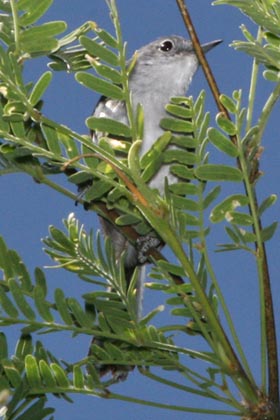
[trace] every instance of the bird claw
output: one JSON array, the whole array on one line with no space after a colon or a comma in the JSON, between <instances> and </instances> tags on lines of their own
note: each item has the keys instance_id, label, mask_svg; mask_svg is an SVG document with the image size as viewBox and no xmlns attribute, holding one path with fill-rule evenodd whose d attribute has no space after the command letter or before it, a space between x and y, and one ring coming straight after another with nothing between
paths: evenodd
<instances>
[{"instance_id":1,"label":"bird claw","mask_svg":"<svg viewBox=\"0 0 280 420\"><path fill-rule=\"evenodd\" d=\"M162 243L160 239L154 236L152 236L146 235L148 236L144 236L137 238L136 243L137 253L137 257L139 264L144 265L147 261L151 250L159 247Z\"/></svg>"}]
</instances>

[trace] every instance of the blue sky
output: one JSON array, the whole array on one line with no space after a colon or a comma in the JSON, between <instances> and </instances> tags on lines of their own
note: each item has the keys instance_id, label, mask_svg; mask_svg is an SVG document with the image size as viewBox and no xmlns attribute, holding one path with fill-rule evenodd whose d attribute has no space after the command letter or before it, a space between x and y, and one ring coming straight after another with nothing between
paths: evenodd
<instances>
[{"instance_id":1,"label":"blue sky","mask_svg":"<svg viewBox=\"0 0 280 420\"><path fill-rule=\"evenodd\" d=\"M42 250L41 238L47 236L49 224L62 227L61 220L74 211L76 215L87 227L97 229L96 219L91 212L86 212L80 207L74 207L74 203L41 185L24 175L11 175L0 178L1 204L0 234L6 238L8 245L18 251L31 271L38 265L42 266L53 264ZM189 0L188 5L201 41L205 42L222 38L225 42L210 53L208 57L221 91L229 95L235 89L243 88L245 105L249 84L251 59L244 54L233 50L229 45L233 40L242 38L239 26L244 23L255 32L254 27L246 17L232 8L222 6L214 8L208 0ZM220 243L226 240L221 227L215 227L217 233L212 246L212 255L216 271L235 321L240 337L257 378L259 378L259 334L256 328L258 318L257 303L257 280L253 257L239 253L214 254L215 243ZM188 37L174 0L117 0L124 38L128 43L129 56L136 49L162 35L176 34ZM117 420L161 419L198 420L203 417L198 415L166 411L114 401L97 399L92 397L73 396L75 404L52 398L50 402L57 407L55 419L79 420L113 418ZM80 133L88 133L83 119L89 116L98 98L75 82L73 75L56 73L52 84L45 97L45 114L50 118L67 125ZM104 0L55 0L46 17L47 20L66 20L70 31L88 20L96 21L100 27L113 30ZM268 195L279 192L279 170L280 154L278 145L280 138L278 124L279 103L272 116L270 128L266 131L264 143L265 149L261 164L264 175L258 185L260 201ZM147 381L133 372L126 383L116 386L112 391L175 404L196 405L193 397L171 392L167 389ZM89 337L79 337L73 340L66 335L62 337L57 335L43 338L54 353L73 361L86 354ZM57 287L65 288L69 296L79 296L90 289L71 275L53 270L46 270L50 291ZM273 284L274 300L278 314L280 289L278 280L280 268L279 247L279 232L267 246ZM25 74L26 81L32 80L45 70L45 61L37 60L27 64ZM208 89L201 69L196 75L188 94L196 96L201 89ZM268 82L261 81L257 97L256 114L262 108L271 86ZM280 208L278 202L264 219L266 223L277 218ZM153 307L162 302L155 296L147 293L147 307ZM210 95L206 105L212 113L216 111ZM11 353L17 336L11 333ZM191 336L186 346L192 346ZM221 159L221 155L214 155L214 159ZM206 405L206 401L200 400L200 405Z\"/></svg>"}]
</instances>

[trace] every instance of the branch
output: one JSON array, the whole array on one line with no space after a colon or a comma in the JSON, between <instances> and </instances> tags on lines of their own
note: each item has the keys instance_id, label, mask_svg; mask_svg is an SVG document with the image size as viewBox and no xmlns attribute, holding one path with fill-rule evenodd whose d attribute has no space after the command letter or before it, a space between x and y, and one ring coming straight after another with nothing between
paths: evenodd
<instances>
[{"instance_id":1,"label":"branch","mask_svg":"<svg viewBox=\"0 0 280 420\"><path fill-rule=\"evenodd\" d=\"M262 265L261 263L265 303L265 325L268 363L269 383L269 394L270 400L274 403L275 407L279 407L279 380L276 330L275 325L273 304L269 272L265 245L262 241L257 243L255 243L256 253L258 257L262 258ZM219 111L223 113L230 122L231 120L230 115L223 105L220 100L220 92L214 77L202 50L200 43L193 24L190 15L186 6L184 0L176 0L178 6L199 60L202 67L212 93ZM249 207L250 215L258 208L258 204L256 194L254 194L254 209L252 209L252 202ZM256 224L253 228L254 232L257 230L261 231L262 227L259 217ZM236 136L231 136L231 141L236 144L237 141ZM248 185L244 184L247 195L248 193ZM238 158L238 165L240 168L240 162Z\"/></svg>"}]
</instances>

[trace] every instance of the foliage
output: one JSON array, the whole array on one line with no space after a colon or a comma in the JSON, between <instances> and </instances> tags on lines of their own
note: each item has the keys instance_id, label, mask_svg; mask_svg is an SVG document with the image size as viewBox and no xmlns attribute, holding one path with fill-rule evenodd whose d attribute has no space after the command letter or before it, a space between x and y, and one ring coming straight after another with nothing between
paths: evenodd
<instances>
[{"instance_id":1,"label":"foliage","mask_svg":"<svg viewBox=\"0 0 280 420\"><path fill-rule=\"evenodd\" d=\"M0 267L3 274L0 284L0 322L3 329L15 325L22 325L22 334L12 357L4 331L0 336L0 415L9 420L52 418L53 409L46 406L48 393L70 401L69 393L78 393L142 403L137 397L124 397L107 390L118 378L101 379L98 369L100 365L136 367L141 375L172 388L213 400L219 403L216 410L167 405L175 410L216 415L234 415L246 418L277 418L276 402L267 391L267 332L264 311L261 325L263 373L261 388L256 384L224 300L209 257L207 244L212 224L224 223L227 240L218 248L221 252L239 250L250 253L257 260L262 306L266 297L262 293L265 277L262 269L264 262L264 243L272 238L277 226L274 222L262 228L260 218L275 202L275 195L267 196L259 206L256 200L262 137L272 109L280 94L279 71L279 30L280 2L276 0L250 1L218 0L214 3L235 6L248 15L260 28L256 38L243 26L244 41L234 41L233 46L254 58L252 85L260 63L265 66L264 77L274 85L256 125L252 125L254 90L246 106L241 90L233 92L231 97L222 94L220 101L231 117L231 121L221 112L216 117L216 127L210 127L210 116L205 110L205 91L198 98L176 97L165 107L169 115L160 122L165 132L145 155L139 158L138 152L143 129L143 113L141 107L133 112L127 78L138 56L133 57L128 68L115 1L107 1L115 30L113 35L92 22L88 22L70 33L63 35L67 28L66 22L40 22L53 0L0 0L1 22L0 43L0 174L23 172L76 201L76 193L49 177L63 172L73 186L91 183L79 201L106 218L113 214L113 221L136 244L139 237L155 233L177 258L167 262L160 254L152 258L153 268L149 289L167 294L166 303L171 309L170 324L155 328L152 322L162 308L155 308L138 320L135 292L137 269L130 287L126 287L123 260L117 265L110 239L103 243L101 237L85 230L72 213L64 222L64 230L51 226L45 241L46 251L59 269L71 271L79 280L91 284L94 290L76 299L58 287L50 298L44 272L38 267L32 277L16 251L8 249L2 237L0 243ZM103 131L104 135L99 144L94 144L89 136L82 135L44 116L43 97L51 83L55 71L72 71L78 83L96 92L125 102L128 116L128 125L105 118L90 117L85 121L89 129ZM59 360L39 341L34 343L35 335L59 333L64 331L97 337L89 355L73 364ZM173 175L179 177L176 184L166 185L164 198L146 184L163 164L169 164ZM39 56L50 58L49 69L33 83L25 83L23 72L25 63ZM179 345L175 337L184 338L188 335L201 337L205 350L195 350ZM227 160L228 164L211 163L210 146L214 146ZM237 193L221 197L221 183L236 183ZM204 372L190 368L189 357L202 364ZM145 401L146 405L166 408L165 403ZM170 379L169 372L177 372L177 382ZM244 186L244 193L240 193L240 186Z\"/></svg>"}]
</instances>

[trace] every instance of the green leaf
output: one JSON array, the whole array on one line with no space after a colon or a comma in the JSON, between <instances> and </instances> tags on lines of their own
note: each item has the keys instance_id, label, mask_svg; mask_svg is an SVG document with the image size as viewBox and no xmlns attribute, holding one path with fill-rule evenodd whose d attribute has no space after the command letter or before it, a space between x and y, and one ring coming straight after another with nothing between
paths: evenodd
<instances>
[{"instance_id":1,"label":"green leaf","mask_svg":"<svg viewBox=\"0 0 280 420\"><path fill-rule=\"evenodd\" d=\"M50 366L51 368L57 383L57 385L63 388L68 388L70 384L70 383L64 371L58 364L52 363Z\"/></svg>"},{"instance_id":2,"label":"green leaf","mask_svg":"<svg viewBox=\"0 0 280 420\"><path fill-rule=\"evenodd\" d=\"M217 198L221 191L221 187L220 186L216 186L207 194L203 201L203 207L204 209L208 208L211 203Z\"/></svg>"},{"instance_id":3,"label":"green leaf","mask_svg":"<svg viewBox=\"0 0 280 420\"><path fill-rule=\"evenodd\" d=\"M280 29L279 6L278 1L272 2L265 1L255 0L215 0L213 4L218 5L224 4L229 5L240 8L241 11L247 15L252 19L260 26L266 28L275 34L280 35Z\"/></svg>"},{"instance_id":4,"label":"green leaf","mask_svg":"<svg viewBox=\"0 0 280 420\"><path fill-rule=\"evenodd\" d=\"M236 50L242 51L249 55L253 57L259 62L263 64L268 67L272 67L279 70L279 52L274 48L270 48L266 46L264 48L262 45L255 43L254 44L246 42L237 41L232 44Z\"/></svg>"},{"instance_id":5,"label":"green leaf","mask_svg":"<svg viewBox=\"0 0 280 420\"><path fill-rule=\"evenodd\" d=\"M42 130L47 143L48 149L52 152L57 155L61 155L62 154L60 145L58 137L57 132L54 128L46 125L45 124L41 124L41 128Z\"/></svg>"},{"instance_id":6,"label":"green leaf","mask_svg":"<svg viewBox=\"0 0 280 420\"><path fill-rule=\"evenodd\" d=\"M237 110L236 104L231 98L224 94L223 94L221 95L220 96L220 100L221 102L228 111L233 114L236 114Z\"/></svg>"},{"instance_id":7,"label":"green leaf","mask_svg":"<svg viewBox=\"0 0 280 420\"><path fill-rule=\"evenodd\" d=\"M232 143L228 137L224 136L221 132L214 128L209 128L207 134L209 139L211 143L221 151L232 157L236 158L239 154L238 150L235 144Z\"/></svg>"},{"instance_id":8,"label":"green leaf","mask_svg":"<svg viewBox=\"0 0 280 420\"><path fill-rule=\"evenodd\" d=\"M174 135L176 136L172 136L171 142L172 146L173 144L180 147L185 148L183 149L187 148L195 150L198 146L199 145L198 140L191 135Z\"/></svg>"},{"instance_id":9,"label":"green leaf","mask_svg":"<svg viewBox=\"0 0 280 420\"><path fill-rule=\"evenodd\" d=\"M73 173L75 174L69 176L67 179L70 182L77 185L82 184L85 182L89 182L89 186L92 179L92 175L85 171L80 171L76 173Z\"/></svg>"},{"instance_id":10,"label":"green leaf","mask_svg":"<svg viewBox=\"0 0 280 420\"><path fill-rule=\"evenodd\" d=\"M268 81L276 83L278 83L280 78L280 72L276 70L265 70L263 73L263 77Z\"/></svg>"},{"instance_id":11,"label":"green leaf","mask_svg":"<svg viewBox=\"0 0 280 420\"><path fill-rule=\"evenodd\" d=\"M76 80L84 86L97 92L107 97L109 97L113 99L123 100L124 96L123 92L121 88L100 78L88 73L84 72L78 72L75 76Z\"/></svg>"},{"instance_id":12,"label":"green leaf","mask_svg":"<svg viewBox=\"0 0 280 420\"><path fill-rule=\"evenodd\" d=\"M36 315L31 307L27 302L21 288L20 288L18 283L15 279L11 279L10 278L9 283L10 290L17 305L20 310L27 319L34 320L36 319Z\"/></svg>"},{"instance_id":13,"label":"green leaf","mask_svg":"<svg viewBox=\"0 0 280 420\"><path fill-rule=\"evenodd\" d=\"M119 217L115 220L115 223L119 226L124 226L131 225L136 223L140 223L138 222L142 220L141 219L139 216L131 214L126 214Z\"/></svg>"},{"instance_id":14,"label":"green leaf","mask_svg":"<svg viewBox=\"0 0 280 420\"><path fill-rule=\"evenodd\" d=\"M20 374L13 362L10 360L3 360L2 362L2 366L9 381L14 388L16 388L20 386L22 382L22 379Z\"/></svg>"},{"instance_id":15,"label":"green leaf","mask_svg":"<svg viewBox=\"0 0 280 420\"><path fill-rule=\"evenodd\" d=\"M0 131L7 132L9 132L9 123L4 120L3 119L3 108L1 102L0 105ZM0 149L1 151L1 147Z\"/></svg>"},{"instance_id":16,"label":"green leaf","mask_svg":"<svg viewBox=\"0 0 280 420\"><path fill-rule=\"evenodd\" d=\"M185 212L181 215L180 216L181 221L182 219L183 224L185 224L191 226L199 226L200 224L199 218L186 212Z\"/></svg>"},{"instance_id":17,"label":"green leaf","mask_svg":"<svg viewBox=\"0 0 280 420\"><path fill-rule=\"evenodd\" d=\"M82 46L86 49L91 56L100 58L100 59L109 64L112 66L118 66L119 64L119 57L109 49L104 47L100 44L93 40L85 36L81 36L80 38L80 42Z\"/></svg>"},{"instance_id":18,"label":"green leaf","mask_svg":"<svg viewBox=\"0 0 280 420\"><path fill-rule=\"evenodd\" d=\"M83 310L81 306L77 300L73 298L68 298L67 300L67 304L79 325L83 326L81 327L91 328L92 326L92 320Z\"/></svg>"},{"instance_id":19,"label":"green leaf","mask_svg":"<svg viewBox=\"0 0 280 420\"><path fill-rule=\"evenodd\" d=\"M185 165L181 165L177 164L178 165L172 165L170 169L170 172L174 175L182 179L191 180L195 178L194 171L195 170L191 168L187 168Z\"/></svg>"},{"instance_id":20,"label":"green leaf","mask_svg":"<svg viewBox=\"0 0 280 420\"><path fill-rule=\"evenodd\" d=\"M37 401L26 409L22 415L21 413L18 417L17 415L17 420L31 420L29 419L36 420L41 420L53 413L55 410L52 408L48 408L44 407L44 406L46 402L46 398L45 396L41 396ZM53 420L53 417L49 418Z\"/></svg>"},{"instance_id":21,"label":"green leaf","mask_svg":"<svg viewBox=\"0 0 280 420\"><path fill-rule=\"evenodd\" d=\"M150 149L141 157L140 161L140 165L141 169L145 169L148 165L150 165L152 160L156 159L159 154L160 156L165 149L166 149L170 142L171 138L171 135L168 131L161 136L157 139L155 141Z\"/></svg>"},{"instance_id":22,"label":"green leaf","mask_svg":"<svg viewBox=\"0 0 280 420\"><path fill-rule=\"evenodd\" d=\"M35 106L39 101L44 94L50 83L52 79L52 74L49 70L42 75L33 88L31 93L30 96L29 100L32 106Z\"/></svg>"},{"instance_id":23,"label":"green leaf","mask_svg":"<svg viewBox=\"0 0 280 420\"><path fill-rule=\"evenodd\" d=\"M176 209L182 209L190 211L198 211L199 208L197 202L194 201L187 198L176 196L175 195L172 199L172 200Z\"/></svg>"},{"instance_id":24,"label":"green leaf","mask_svg":"<svg viewBox=\"0 0 280 420\"><path fill-rule=\"evenodd\" d=\"M21 138L26 136L26 129L23 121L20 121L16 122L11 122L10 125L14 135Z\"/></svg>"},{"instance_id":25,"label":"green leaf","mask_svg":"<svg viewBox=\"0 0 280 420\"><path fill-rule=\"evenodd\" d=\"M240 237L243 243L251 243L256 242L256 235L254 233L246 231L244 228L239 228L238 230L240 234Z\"/></svg>"},{"instance_id":26,"label":"green leaf","mask_svg":"<svg viewBox=\"0 0 280 420\"><path fill-rule=\"evenodd\" d=\"M95 344L91 346L91 356L93 356L99 360L108 360L108 353L101 347Z\"/></svg>"},{"instance_id":27,"label":"green leaf","mask_svg":"<svg viewBox=\"0 0 280 420\"><path fill-rule=\"evenodd\" d=\"M54 319L50 311L50 307L48 303L46 301L44 292L40 286L35 286L34 289L34 301L37 309L42 318L47 322L53 322Z\"/></svg>"},{"instance_id":28,"label":"green leaf","mask_svg":"<svg viewBox=\"0 0 280 420\"><path fill-rule=\"evenodd\" d=\"M33 352L33 348L32 339L31 335L22 335L18 341L16 346L16 350L15 355L19 360L24 360L27 355L32 353Z\"/></svg>"},{"instance_id":29,"label":"green leaf","mask_svg":"<svg viewBox=\"0 0 280 420\"><path fill-rule=\"evenodd\" d=\"M98 388L102 388L101 382L100 379L100 375L97 369L91 364L87 366L87 369L88 375L85 376L85 386L90 390L92 390Z\"/></svg>"},{"instance_id":30,"label":"green leaf","mask_svg":"<svg viewBox=\"0 0 280 420\"><path fill-rule=\"evenodd\" d=\"M195 165L196 163L196 156L193 152L189 152L184 150L174 149L171 149L164 151L163 157L164 159L164 163L169 163L176 162L181 163L187 165Z\"/></svg>"},{"instance_id":31,"label":"green leaf","mask_svg":"<svg viewBox=\"0 0 280 420\"><path fill-rule=\"evenodd\" d=\"M20 34L20 41L22 49L26 52L31 54L34 53L46 53L51 51L57 48L58 44L57 40L52 37L66 30L67 26L65 22L61 21L51 22L43 24L44 25L29 28Z\"/></svg>"},{"instance_id":32,"label":"green leaf","mask_svg":"<svg viewBox=\"0 0 280 420\"><path fill-rule=\"evenodd\" d=\"M237 133L237 129L234 123L227 118L224 114L225 113L218 113L216 117L216 121L219 127L224 131L231 136L236 134Z\"/></svg>"},{"instance_id":33,"label":"green leaf","mask_svg":"<svg viewBox=\"0 0 280 420\"><path fill-rule=\"evenodd\" d=\"M78 149L76 141L69 135L63 133L59 133L59 142L61 142L69 159L71 159L79 155L79 149Z\"/></svg>"},{"instance_id":34,"label":"green leaf","mask_svg":"<svg viewBox=\"0 0 280 420\"><path fill-rule=\"evenodd\" d=\"M33 24L37 21L42 17L52 4L54 0L19 0L17 4L17 6L18 10L22 10L26 12L19 16L19 22L20 26L28 26Z\"/></svg>"},{"instance_id":35,"label":"green leaf","mask_svg":"<svg viewBox=\"0 0 280 420\"><path fill-rule=\"evenodd\" d=\"M280 38L274 34L270 32L265 32L263 35L267 42L272 45L279 49L280 46Z\"/></svg>"},{"instance_id":36,"label":"green leaf","mask_svg":"<svg viewBox=\"0 0 280 420\"><path fill-rule=\"evenodd\" d=\"M243 34L247 41L254 43L255 41L255 37L252 35L244 24L242 24L241 26L240 24L240 29L241 29Z\"/></svg>"},{"instance_id":37,"label":"green leaf","mask_svg":"<svg viewBox=\"0 0 280 420\"><path fill-rule=\"evenodd\" d=\"M110 134L112 135L126 137L131 137L131 132L130 128L126 125L118 121L107 118L99 117L101 118L93 117L89 117L86 121L88 127L92 130Z\"/></svg>"},{"instance_id":38,"label":"green leaf","mask_svg":"<svg viewBox=\"0 0 280 420\"><path fill-rule=\"evenodd\" d=\"M198 190L197 186L191 183L180 182L176 182L178 183L172 184L169 186L169 190L175 194L182 195L193 195L198 194Z\"/></svg>"},{"instance_id":39,"label":"green leaf","mask_svg":"<svg viewBox=\"0 0 280 420\"><path fill-rule=\"evenodd\" d=\"M194 127L192 122L174 118L164 118L160 121L160 125L163 129L168 130L173 132L184 133L191 133L194 131Z\"/></svg>"},{"instance_id":40,"label":"green leaf","mask_svg":"<svg viewBox=\"0 0 280 420\"><path fill-rule=\"evenodd\" d=\"M68 308L63 291L60 289L56 289L55 292L55 301L57 309L63 321L68 325L72 325L73 323L73 321L68 309Z\"/></svg>"},{"instance_id":41,"label":"green leaf","mask_svg":"<svg viewBox=\"0 0 280 420\"><path fill-rule=\"evenodd\" d=\"M148 182L155 174L160 168L162 164L163 160L163 153L166 148L170 142L171 138L171 132L166 132L161 136L154 142L152 146L140 159L140 168L143 169L142 177L144 182Z\"/></svg>"},{"instance_id":42,"label":"green leaf","mask_svg":"<svg viewBox=\"0 0 280 420\"><path fill-rule=\"evenodd\" d=\"M242 172L238 169L230 166L224 165L207 164L196 167L194 170L195 175L200 179L208 181L227 181L242 182L243 178Z\"/></svg>"},{"instance_id":43,"label":"green leaf","mask_svg":"<svg viewBox=\"0 0 280 420\"><path fill-rule=\"evenodd\" d=\"M35 276L36 285L40 287L44 296L45 298L47 294L47 285L45 275L43 271L38 267L36 267L34 272Z\"/></svg>"},{"instance_id":44,"label":"green leaf","mask_svg":"<svg viewBox=\"0 0 280 420\"><path fill-rule=\"evenodd\" d=\"M167 104L165 108L167 112L175 116L180 117L186 119L190 118L189 119L193 117L193 113L191 109L185 106L183 106L172 104Z\"/></svg>"},{"instance_id":45,"label":"green leaf","mask_svg":"<svg viewBox=\"0 0 280 420\"><path fill-rule=\"evenodd\" d=\"M227 233L234 243L238 244L240 243L240 239L239 235L235 232L235 230L228 226L226 226L225 229Z\"/></svg>"},{"instance_id":46,"label":"green leaf","mask_svg":"<svg viewBox=\"0 0 280 420\"><path fill-rule=\"evenodd\" d=\"M114 361L117 361L121 363L125 359L123 355L123 352L116 346L109 342L105 342L104 345L104 346L106 350L110 356Z\"/></svg>"},{"instance_id":47,"label":"green leaf","mask_svg":"<svg viewBox=\"0 0 280 420\"><path fill-rule=\"evenodd\" d=\"M270 240L273 236L277 228L278 224L277 222L273 222L272 224L267 227L262 229L261 233L261 237L263 242Z\"/></svg>"},{"instance_id":48,"label":"green leaf","mask_svg":"<svg viewBox=\"0 0 280 420\"><path fill-rule=\"evenodd\" d=\"M39 370L36 358L32 355L27 355L25 359L25 366L27 379L29 383L30 386L35 389L39 389L41 386L41 379Z\"/></svg>"},{"instance_id":49,"label":"green leaf","mask_svg":"<svg viewBox=\"0 0 280 420\"><path fill-rule=\"evenodd\" d=\"M41 38L44 37L48 38L53 37L58 34L66 30L67 26L65 22L63 21L54 21L52 22L48 22L43 24L39 26L30 27L30 28L24 30L21 34L20 38L22 42L29 42L37 38Z\"/></svg>"},{"instance_id":50,"label":"green leaf","mask_svg":"<svg viewBox=\"0 0 280 420\"><path fill-rule=\"evenodd\" d=\"M271 206L276 202L277 198L278 197L274 194L272 194L263 201L259 207L258 212L259 216L260 216Z\"/></svg>"},{"instance_id":51,"label":"green leaf","mask_svg":"<svg viewBox=\"0 0 280 420\"><path fill-rule=\"evenodd\" d=\"M96 61L93 65L94 65L95 70L99 75L112 81L112 83L117 84L121 84L122 80L121 74L116 70L112 68L100 63Z\"/></svg>"},{"instance_id":52,"label":"green leaf","mask_svg":"<svg viewBox=\"0 0 280 420\"><path fill-rule=\"evenodd\" d=\"M91 187L87 189L86 194L86 198L88 202L93 201L99 199L105 195L112 189L112 185L108 182L101 180L103 181L95 181Z\"/></svg>"},{"instance_id":53,"label":"green leaf","mask_svg":"<svg viewBox=\"0 0 280 420\"><path fill-rule=\"evenodd\" d=\"M4 271L6 280L13 276L13 271L9 260L8 253L8 249L3 238L0 235L0 266L3 270Z\"/></svg>"},{"instance_id":54,"label":"green leaf","mask_svg":"<svg viewBox=\"0 0 280 420\"><path fill-rule=\"evenodd\" d=\"M53 239L56 243L55 244L57 250L63 251L67 250L68 252L72 253L75 247L75 246L65 233L53 226L50 226L49 229L51 235Z\"/></svg>"},{"instance_id":55,"label":"green leaf","mask_svg":"<svg viewBox=\"0 0 280 420\"><path fill-rule=\"evenodd\" d=\"M185 274L183 267L171 263L167 261L161 260L157 262L157 266L158 266L165 271L174 275L183 277Z\"/></svg>"},{"instance_id":56,"label":"green leaf","mask_svg":"<svg viewBox=\"0 0 280 420\"><path fill-rule=\"evenodd\" d=\"M110 47L118 49L119 47L119 43L117 39L115 38L109 33L103 29L102 29L98 27L94 29L96 33L102 41L103 41Z\"/></svg>"},{"instance_id":57,"label":"green leaf","mask_svg":"<svg viewBox=\"0 0 280 420\"><path fill-rule=\"evenodd\" d=\"M9 121L22 121L24 117L23 114L25 113L26 109L25 105L21 102L17 101L10 101L5 105L4 110L3 118Z\"/></svg>"},{"instance_id":58,"label":"green leaf","mask_svg":"<svg viewBox=\"0 0 280 420\"><path fill-rule=\"evenodd\" d=\"M1 284L0 287L0 299L1 307L2 311L5 311L10 318L18 318L19 314L18 310L16 308L5 292L4 288Z\"/></svg>"},{"instance_id":59,"label":"green leaf","mask_svg":"<svg viewBox=\"0 0 280 420\"><path fill-rule=\"evenodd\" d=\"M75 388L80 389L84 389L85 384L84 382L84 378L82 370L80 367L80 366L75 365L73 371L73 383Z\"/></svg>"},{"instance_id":60,"label":"green leaf","mask_svg":"<svg viewBox=\"0 0 280 420\"><path fill-rule=\"evenodd\" d=\"M228 197L216 206L212 211L210 215L210 220L214 223L218 223L225 219L227 213L233 211L238 207L242 206L246 206L249 202L248 197L244 195L240 194L236 194Z\"/></svg>"},{"instance_id":61,"label":"green leaf","mask_svg":"<svg viewBox=\"0 0 280 420\"><path fill-rule=\"evenodd\" d=\"M233 211L226 213L226 220L232 224L234 224L244 226L249 226L253 224L253 218L251 215L244 213Z\"/></svg>"},{"instance_id":62,"label":"green leaf","mask_svg":"<svg viewBox=\"0 0 280 420\"><path fill-rule=\"evenodd\" d=\"M8 358L8 345L6 337L4 333L2 332L0 332L0 360Z\"/></svg>"},{"instance_id":63,"label":"green leaf","mask_svg":"<svg viewBox=\"0 0 280 420\"><path fill-rule=\"evenodd\" d=\"M56 386L56 382L52 371L48 364L47 364L45 360L40 360L39 363L40 375L42 376L45 386L49 388L52 388Z\"/></svg>"},{"instance_id":64,"label":"green leaf","mask_svg":"<svg viewBox=\"0 0 280 420\"><path fill-rule=\"evenodd\" d=\"M172 309L172 312L171 310L172 315L177 316L183 317L185 318L190 316L190 310L186 308L174 308L176 309Z\"/></svg>"},{"instance_id":65,"label":"green leaf","mask_svg":"<svg viewBox=\"0 0 280 420\"><path fill-rule=\"evenodd\" d=\"M253 126L247 131L245 135L242 139L242 144L243 144L245 148L249 145L250 149L251 147L252 142L254 145L254 137L258 134L259 130L259 126Z\"/></svg>"}]
</instances>

